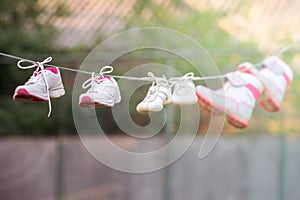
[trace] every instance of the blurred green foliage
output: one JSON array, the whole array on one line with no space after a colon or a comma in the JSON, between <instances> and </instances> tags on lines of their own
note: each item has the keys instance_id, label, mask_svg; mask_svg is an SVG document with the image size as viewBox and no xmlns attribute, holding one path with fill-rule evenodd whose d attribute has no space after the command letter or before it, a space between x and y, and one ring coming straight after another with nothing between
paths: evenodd
<instances>
[{"instance_id":1,"label":"blurred green foliage","mask_svg":"<svg viewBox=\"0 0 300 200\"><path fill-rule=\"evenodd\" d=\"M229 13L212 10L199 11L189 6L180 0L175 0L162 2L149 0L136 1L129 16L126 20L124 29L147 27L159 27L172 29L185 34L195 40L206 49L216 64L221 73L235 70L239 63L247 61L255 63L260 62L264 57L263 53L259 51L256 43L252 41L245 42L238 40L220 27L221 20ZM0 52L3 52L37 60L41 60L49 56L49 52L65 54L86 51L90 50L82 45L76 48L67 50L57 49L54 44L59 33L52 23L54 19L68 16L68 10L63 1L56 0L51 3L51 9L47 9L47 5L43 5L40 0L28 0L24 1L12 0L0 0ZM31 74L33 70L21 70L16 67L16 61L0 56L0 64L1 68L0 81L1 94L0 99L0 134L5 135L19 134L32 135L56 135L60 133L76 134L72 116L71 83L66 84L66 95L58 100L53 100L53 112L50 118L46 117L48 110L47 103L39 103L35 104L12 102L12 95L16 86L25 82ZM161 52L145 50L141 52L135 52L116 60L112 65L121 67L116 67L114 73L122 74L134 66L153 62L173 66L181 72L196 71L187 62L178 57L169 55L165 52ZM271 115L256 108L255 113L255 119L250 122L252 124L246 131L272 132L276 133L282 131L276 122L280 121L281 115ZM150 121L147 115L143 116L137 114L135 108L137 104L144 96L147 90L146 85L137 90L131 99L129 107L132 118L137 124L146 124ZM98 120L105 132L120 132L112 117L111 111L108 107L97 111ZM288 99L294 99L292 106L299 107L295 93L298 88L294 83ZM296 110L288 106L284 114L291 113L295 114ZM205 128L208 121L202 117L200 128L201 132L201 125ZM289 63L294 55L290 54L285 57ZM126 91L126 85L121 85L121 92ZM105 37L101 36L95 36L95 41ZM164 42L168 42L168 38L163 38ZM62 72L62 76L66 75L68 72ZM153 54L152 58L146 57Z\"/></svg>"},{"instance_id":2,"label":"blurred green foliage","mask_svg":"<svg viewBox=\"0 0 300 200\"><path fill-rule=\"evenodd\" d=\"M16 0L0 0L0 52L6 53L35 60L41 60L48 56L49 52L54 53L60 52L55 46L54 42L59 33L52 23L52 20L67 16L68 12L63 1L58 0L54 0L50 3L46 4L42 1L36 0L26 0L22 1ZM23 134L33 135L40 134L50 134L57 133L59 128L58 124L60 123L59 118L51 118L47 119L46 115L47 111L47 104L23 104L12 101L12 95L16 86L24 83L31 75L33 70L21 70L17 68L15 60L0 56L0 67L1 65L0 82L1 93L0 100L0 134L4 135ZM56 102L53 103L55 107Z\"/></svg>"},{"instance_id":3,"label":"blurred green foliage","mask_svg":"<svg viewBox=\"0 0 300 200\"><path fill-rule=\"evenodd\" d=\"M133 8L134 12L134 17L130 18L127 22L126 28L155 27L169 28L184 34L196 41L207 50L209 54L217 66L221 74L235 70L240 63L247 61L255 63L260 62L263 57L263 53L259 51L256 42L252 41L243 42L239 40L221 28L220 24L222 19L227 16L228 13L220 11L212 10L199 11L187 5L182 1L168 1L163 3L147 0L145 1L137 1ZM152 62L159 63L172 66L183 74L191 71L195 72L195 76L199 76L199 72L192 66L181 58L172 55L168 55L164 52L160 52L160 59L152 60ZM210 116L203 116L203 117L200 123L200 132L208 126L209 119L203 119L206 117L210 118ZM145 94L145 91L136 92L135 99L142 99ZM180 118L180 110L176 109L176 116L174 126L176 127ZM132 116L137 122L141 115L133 115ZM163 42L165 43L174 41L163 38ZM202 64L205 68L205 58L198 57L203 60ZM132 107L136 107L136 100L132 102ZM205 82L197 82L194 84L205 84ZM210 74L214 76L219 74ZM135 58L137 59L142 53ZM184 43L180 46L184 47Z\"/></svg>"},{"instance_id":4,"label":"blurred green foliage","mask_svg":"<svg viewBox=\"0 0 300 200\"><path fill-rule=\"evenodd\" d=\"M258 49L257 44L253 41L242 42L224 30L219 26L220 20L225 17L229 13L213 10L200 11L188 6L182 1L175 0L162 3L147 0L145 1L137 1L133 8L134 12L134 17L130 18L127 23L126 28L143 27L160 27L173 29L187 35L188 36L195 40L207 50L220 69L230 68L231 70L237 66L241 62L248 61L259 62L263 54ZM252 59L257 57L257 60Z\"/></svg>"},{"instance_id":5,"label":"blurred green foliage","mask_svg":"<svg viewBox=\"0 0 300 200\"><path fill-rule=\"evenodd\" d=\"M203 47L207 49L221 71L231 70L235 68L238 63L243 61L260 55L255 44L251 42L245 43L237 40L219 27L218 21L227 14L210 10L204 12L200 12L186 5L183 1L177 0L165 2L157 2L149 0L144 1L137 1L132 9L132 17L127 19L125 29L137 27L147 27L152 26L173 29L187 35L200 43ZM52 24L53 19L66 16L68 12L63 1L58 0L51 4L51 9L47 9L47 4L43 5L37 0L18 1L16 0L0 0L1 7L0 8L0 51L36 60L40 60L48 56L49 52L55 53L61 51L61 53L73 52L78 50L83 51L83 47L74 50L70 49L66 52L55 48L54 44L55 40L59 33ZM16 86L25 82L31 74L33 70L20 70L15 66L15 62L6 58L0 57L0 61L2 72L0 75L0 87L3 95L0 102L1 109L0 114L0 134L52 135L64 132L71 133L75 133L75 130L72 118L70 87L66 96L57 100L53 101L53 112L51 118L46 118L47 108L47 103L33 104L25 104L12 101L11 96ZM122 67L122 69L115 68L115 74L128 69L136 63L136 65L145 63L154 62L173 66L181 71L194 71L194 68L180 58L168 55L164 52L161 52L157 59L143 59L143 55L151 55L150 51L128 55L124 60L132 60L125 63L121 60L117 60ZM137 91L131 101L130 110L133 120L140 124L148 123L148 116L142 117L135 110L136 104L142 99L145 94L146 87L144 87ZM98 115L99 121L102 127L110 132L119 131L111 116L111 111L108 109L102 109ZM94 41L103 37L97 36ZM126 91L125 85L121 90ZM155 57L157 52L153 52Z\"/></svg>"},{"instance_id":6,"label":"blurred green foliage","mask_svg":"<svg viewBox=\"0 0 300 200\"><path fill-rule=\"evenodd\" d=\"M58 32L51 23L52 19L66 16L67 11L62 1L55 0L51 6L51 11L46 3L44 6L41 1L35 0L17 1L19 0L0 0L0 51L6 53L22 56L32 57L32 55L37 55L42 57L41 59L45 57L47 52L53 52L56 50L53 43L58 34ZM6 60L8 58L0 57L1 70L0 79L0 87L2 88L2 92L6 93L10 93L15 87L18 84L31 72L18 70L15 65L11 65L11 60Z\"/></svg>"}]
</instances>

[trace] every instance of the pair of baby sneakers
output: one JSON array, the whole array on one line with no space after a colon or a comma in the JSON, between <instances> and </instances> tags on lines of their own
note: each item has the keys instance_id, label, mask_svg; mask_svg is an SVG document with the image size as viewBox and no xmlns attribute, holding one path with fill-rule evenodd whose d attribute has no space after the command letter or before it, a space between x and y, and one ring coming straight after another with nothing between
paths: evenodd
<instances>
[{"instance_id":1,"label":"pair of baby sneakers","mask_svg":"<svg viewBox=\"0 0 300 200\"><path fill-rule=\"evenodd\" d=\"M200 85L196 87L196 93L198 97L200 106L207 111L215 113L220 113L224 112L227 114L229 123L238 128L246 128L251 117L256 102L265 110L269 112L275 112L279 110L287 87L293 79L293 72L287 64L276 56L272 56L264 59L260 69L255 68L251 63L243 63L239 66L237 71L226 74L225 81L222 88L218 90L212 90L204 86Z\"/></svg>"},{"instance_id":2,"label":"pair of baby sneakers","mask_svg":"<svg viewBox=\"0 0 300 200\"><path fill-rule=\"evenodd\" d=\"M33 74L27 82L23 85L17 87L13 96L14 101L50 101L51 98L58 98L64 95L65 93L64 87L62 81L60 72L57 67L53 67L45 68L42 65L37 67ZM92 74L91 78L84 82L82 86L85 89L89 88L86 93L81 94L79 98L79 105L82 107L94 108L108 106L110 107L117 103L121 101L120 91L117 83L113 77L103 75L103 74L112 72L113 68L109 66L104 66L101 70L99 74L93 73ZM48 105L51 111L51 104Z\"/></svg>"},{"instance_id":3,"label":"pair of baby sneakers","mask_svg":"<svg viewBox=\"0 0 300 200\"><path fill-rule=\"evenodd\" d=\"M192 73L188 73L181 77L171 78L169 82L165 77L155 77L150 71L148 74L153 80L153 82L149 89L145 98L137 105L136 110L140 113L159 112L165 107L163 106L173 102L174 105L191 105L197 103L197 97L195 91L195 85L191 79L194 74ZM172 89L173 85L175 87L172 94Z\"/></svg>"}]
</instances>

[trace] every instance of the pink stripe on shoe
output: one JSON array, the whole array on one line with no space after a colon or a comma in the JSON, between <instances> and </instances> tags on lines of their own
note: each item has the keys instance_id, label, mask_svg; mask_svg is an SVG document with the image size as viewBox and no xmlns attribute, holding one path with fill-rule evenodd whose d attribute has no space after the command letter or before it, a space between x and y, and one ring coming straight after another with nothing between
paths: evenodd
<instances>
[{"instance_id":1,"label":"pink stripe on shoe","mask_svg":"<svg viewBox=\"0 0 300 200\"><path fill-rule=\"evenodd\" d=\"M254 94L255 99L258 99L261 93L255 86L249 83L245 86L252 92L253 96Z\"/></svg>"},{"instance_id":2,"label":"pink stripe on shoe","mask_svg":"<svg viewBox=\"0 0 300 200\"><path fill-rule=\"evenodd\" d=\"M285 78L287 85L289 85L291 81L287 74L285 73L283 73L283 77Z\"/></svg>"},{"instance_id":3,"label":"pink stripe on shoe","mask_svg":"<svg viewBox=\"0 0 300 200\"><path fill-rule=\"evenodd\" d=\"M49 68L46 68L44 69L52 72L55 74L58 74L58 69L55 67L50 68L49 66Z\"/></svg>"},{"instance_id":4,"label":"pink stripe on shoe","mask_svg":"<svg viewBox=\"0 0 300 200\"><path fill-rule=\"evenodd\" d=\"M20 89L18 89L15 93L13 97L14 100L17 101L22 101L26 102L25 101L29 102L36 101L47 101L47 99L44 99L40 97L36 96L33 94L29 93L26 89L22 88Z\"/></svg>"},{"instance_id":5,"label":"pink stripe on shoe","mask_svg":"<svg viewBox=\"0 0 300 200\"><path fill-rule=\"evenodd\" d=\"M233 126L237 128L242 129L246 128L248 125L249 124L245 121L243 121L234 116L231 112L228 117L229 117L229 118L228 122Z\"/></svg>"}]
</instances>

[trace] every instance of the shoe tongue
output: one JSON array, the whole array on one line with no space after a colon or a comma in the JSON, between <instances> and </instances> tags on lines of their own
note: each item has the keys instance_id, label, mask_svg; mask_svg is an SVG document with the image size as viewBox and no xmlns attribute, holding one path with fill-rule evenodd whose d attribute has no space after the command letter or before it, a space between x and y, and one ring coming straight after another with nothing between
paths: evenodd
<instances>
[{"instance_id":1,"label":"shoe tongue","mask_svg":"<svg viewBox=\"0 0 300 200\"><path fill-rule=\"evenodd\" d=\"M58 74L58 72L57 68L46 68L43 70L46 70L55 73L53 74ZM41 69L40 71L34 71L34 74L33 74L35 77L42 73Z\"/></svg>"},{"instance_id":2,"label":"shoe tongue","mask_svg":"<svg viewBox=\"0 0 300 200\"><path fill-rule=\"evenodd\" d=\"M147 94L146 99L150 100L150 101L154 99L155 96L154 95L157 90L157 87L155 86L151 86L148 91Z\"/></svg>"},{"instance_id":3,"label":"shoe tongue","mask_svg":"<svg viewBox=\"0 0 300 200\"><path fill-rule=\"evenodd\" d=\"M110 76L102 76L100 77L94 79L94 80L96 83L100 83L104 81L108 81L106 80L112 81L112 80Z\"/></svg>"},{"instance_id":4,"label":"shoe tongue","mask_svg":"<svg viewBox=\"0 0 300 200\"><path fill-rule=\"evenodd\" d=\"M55 74L58 74L58 69L53 67L48 67L50 68L46 68L44 69L52 72Z\"/></svg>"},{"instance_id":5,"label":"shoe tongue","mask_svg":"<svg viewBox=\"0 0 300 200\"><path fill-rule=\"evenodd\" d=\"M33 76L35 77L40 74L41 74L41 71L34 71Z\"/></svg>"},{"instance_id":6,"label":"shoe tongue","mask_svg":"<svg viewBox=\"0 0 300 200\"><path fill-rule=\"evenodd\" d=\"M280 75L283 74L284 71L282 67L283 63L283 61L278 58L274 56L270 57L269 57L264 60L262 64L263 64L263 66L274 72L276 75Z\"/></svg>"},{"instance_id":7,"label":"shoe tongue","mask_svg":"<svg viewBox=\"0 0 300 200\"><path fill-rule=\"evenodd\" d=\"M99 79L101 80L102 79L107 79L111 81L112 81L110 76L103 76Z\"/></svg>"},{"instance_id":8,"label":"shoe tongue","mask_svg":"<svg viewBox=\"0 0 300 200\"><path fill-rule=\"evenodd\" d=\"M236 72L230 72L232 73L227 73L226 76L226 80L230 82L233 86L237 87L241 87L245 85L246 83L244 79L240 76L240 73Z\"/></svg>"},{"instance_id":9,"label":"shoe tongue","mask_svg":"<svg viewBox=\"0 0 300 200\"><path fill-rule=\"evenodd\" d=\"M103 81L108 80L112 81L110 76L101 76L101 78L100 76L98 80Z\"/></svg>"}]
</instances>

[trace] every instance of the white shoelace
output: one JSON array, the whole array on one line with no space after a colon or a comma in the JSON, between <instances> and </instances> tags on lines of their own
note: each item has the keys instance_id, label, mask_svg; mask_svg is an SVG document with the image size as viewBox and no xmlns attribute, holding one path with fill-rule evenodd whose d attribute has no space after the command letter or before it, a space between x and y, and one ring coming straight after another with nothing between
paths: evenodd
<instances>
[{"instance_id":1,"label":"white shoelace","mask_svg":"<svg viewBox=\"0 0 300 200\"><path fill-rule=\"evenodd\" d=\"M93 84L96 83L95 79L99 79L103 78L105 74L111 74L109 73L113 72L113 67L111 66L106 66L102 67L99 73L99 74L94 73L96 72L92 72L92 74L91 78L87 79L82 85L82 88L85 89L91 87L93 87Z\"/></svg>"},{"instance_id":2,"label":"white shoelace","mask_svg":"<svg viewBox=\"0 0 300 200\"><path fill-rule=\"evenodd\" d=\"M89 88L90 86L91 90L89 91L95 91L94 88L100 89L98 88L100 87L104 88L106 85L107 84L103 84L102 80L100 82L100 79L104 78L104 76L105 74L109 74L114 71L112 66L105 66L103 67L102 67L99 73L100 74L97 74L93 72L91 78L87 79L82 85L82 88L85 89ZM104 91L103 89L102 93Z\"/></svg>"},{"instance_id":3,"label":"white shoelace","mask_svg":"<svg viewBox=\"0 0 300 200\"><path fill-rule=\"evenodd\" d=\"M185 76L178 77L174 77L169 79L170 87L172 87L178 83L182 83L183 86L184 84L184 86L188 84L186 83L194 78L194 73L192 72L190 72L184 75Z\"/></svg>"},{"instance_id":4,"label":"white shoelace","mask_svg":"<svg viewBox=\"0 0 300 200\"><path fill-rule=\"evenodd\" d=\"M18 61L17 66L21 69L28 69L32 68L37 67L37 68L34 73L30 78L28 82L35 82L35 74L39 72L39 70L41 70L42 76L45 82L46 86L48 101L48 105L49 109L48 113L48 117L50 117L52 111L52 107L50 97L49 87L48 82L45 75L44 70L44 64L48 63L52 61L52 57L48 57L41 62L31 62L28 60L22 60ZM29 62L33 65L25 66L23 66L20 64L25 62Z\"/></svg>"}]
</instances>

